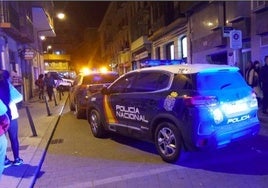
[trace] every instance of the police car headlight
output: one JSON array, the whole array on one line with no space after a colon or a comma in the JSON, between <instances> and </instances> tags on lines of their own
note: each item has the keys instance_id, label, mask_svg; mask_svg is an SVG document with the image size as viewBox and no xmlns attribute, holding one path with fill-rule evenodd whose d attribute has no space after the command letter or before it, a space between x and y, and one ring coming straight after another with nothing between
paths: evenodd
<instances>
[{"instance_id":1,"label":"police car headlight","mask_svg":"<svg viewBox=\"0 0 268 188\"><path fill-rule=\"evenodd\" d=\"M217 124L220 124L223 120L223 115L220 109L219 108L215 108L217 109L214 109L212 113L213 115L214 122Z\"/></svg>"}]
</instances>

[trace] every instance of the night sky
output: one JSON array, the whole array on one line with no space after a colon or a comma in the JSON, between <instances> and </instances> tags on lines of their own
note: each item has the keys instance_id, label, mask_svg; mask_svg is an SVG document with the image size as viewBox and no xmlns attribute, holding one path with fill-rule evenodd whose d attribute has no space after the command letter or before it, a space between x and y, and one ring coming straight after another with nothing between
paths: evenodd
<instances>
[{"instance_id":1,"label":"night sky","mask_svg":"<svg viewBox=\"0 0 268 188\"><path fill-rule=\"evenodd\" d=\"M84 41L84 35L85 29L89 27L93 27L98 28L100 25L107 9L109 5L110 1L54 1L54 11L55 17L57 13L62 12L66 15L64 20L60 20L54 17L54 28L56 33L56 37L52 37L47 39L44 43L44 45L51 45L58 49L64 49L68 53L72 53L76 50L81 51L76 47Z\"/></svg>"},{"instance_id":2,"label":"night sky","mask_svg":"<svg viewBox=\"0 0 268 188\"><path fill-rule=\"evenodd\" d=\"M109 1L56 1L55 4L55 10L64 12L66 15L66 19L70 22L75 23L75 25L80 28L78 29L83 29L87 27L98 27L100 24L107 8L109 4Z\"/></svg>"}]
</instances>

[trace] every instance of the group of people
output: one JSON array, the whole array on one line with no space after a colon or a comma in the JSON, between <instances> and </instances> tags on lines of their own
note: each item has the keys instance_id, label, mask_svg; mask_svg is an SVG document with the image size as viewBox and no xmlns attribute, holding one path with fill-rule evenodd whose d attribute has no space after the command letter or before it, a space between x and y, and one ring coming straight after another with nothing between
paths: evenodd
<instances>
[{"instance_id":1,"label":"group of people","mask_svg":"<svg viewBox=\"0 0 268 188\"><path fill-rule=\"evenodd\" d=\"M0 70L0 178L4 169L12 165L17 166L23 164L23 160L20 157L19 150L18 127L18 121L19 115L17 107L18 103L22 102L23 98L22 94L15 88L11 81L10 73L6 70ZM49 100L52 100L53 92L53 88L55 87L55 83L53 78L49 73L46 75L40 74L37 81L36 80L36 85L38 85L39 91L39 98L43 100L44 94L45 87L48 94ZM10 160L7 155L6 151L8 146L6 134L8 135L10 142L14 160Z\"/></svg>"},{"instance_id":2,"label":"group of people","mask_svg":"<svg viewBox=\"0 0 268 188\"><path fill-rule=\"evenodd\" d=\"M247 82L253 89L256 94L256 95L258 102L259 107L261 107L262 111L264 114L268 114L267 110L268 106L268 56L266 56L264 60L265 60L265 64L262 67L259 61L249 62L249 64L246 70L245 74L245 78Z\"/></svg>"},{"instance_id":3,"label":"group of people","mask_svg":"<svg viewBox=\"0 0 268 188\"><path fill-rule=\"evenodd\" d=\"M39 95L39 99L44 99L44 93L45 89L46 89L49 99L50 102L52 99L53 93L53 89L56 85L54 80L51 74L52 73L46 73L48 74L43 75L45 74L40 74L38 78L35 82L35 83L38 87Z\"/></svg>"},{"instance_id":4,"label":"group of people","mask_svg":"<svg viewBox=\"0 0 268 188\"><path fill-rule=\"evenodd\" d=\"M20 158L19 151L18 128L18 119L19 115L17 107L17 104L21 102L23 98L22 94L11 84L11 80L9 72L6 70L0 70L0 176L4 169L12 165L18 166L23 164L23 160ZM11 147L13 154L14 160L12 161L8 158L6 153L7 147L7 141L6 134L7 132L10 141Z\"/></svg>"}]
</instances>

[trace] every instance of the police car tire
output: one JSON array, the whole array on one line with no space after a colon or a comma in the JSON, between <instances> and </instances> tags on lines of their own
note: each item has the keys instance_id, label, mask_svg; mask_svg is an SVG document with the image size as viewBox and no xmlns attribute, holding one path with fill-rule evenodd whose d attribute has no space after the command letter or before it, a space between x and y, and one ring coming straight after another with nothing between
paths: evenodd
<instances>
[{"instance_id":1,"label":"police car tire","mask_svg":"<svg viewBox=\"0 0 268 188\"><path fill-rule=\"evenodd\" d=\"M88 115L88 120L92 134L96 137L98 138L102 138L105 134L105 131L101 123L101 120L99 112L96 110L94 109L90 111Z\"/></svg>"},{"instance_id":2,"label":"police car tire","mask_svg":"<svg viewBox=\"0 0 268 188\"><path fill-rule=\"evenodd\" d=\"M182 149L182 139L181 134L178 128L173 124L169 122L161 122L157 127L155 133L155 145L158 152L162 159L167 162L172 163L177 161L181 153ZM173 149L168 150L168 153L166 153L168 144L164 144L167 143L168 143L175 146ZM170 137L165 137L167 135Z\"/></svg>"}]
</instances>

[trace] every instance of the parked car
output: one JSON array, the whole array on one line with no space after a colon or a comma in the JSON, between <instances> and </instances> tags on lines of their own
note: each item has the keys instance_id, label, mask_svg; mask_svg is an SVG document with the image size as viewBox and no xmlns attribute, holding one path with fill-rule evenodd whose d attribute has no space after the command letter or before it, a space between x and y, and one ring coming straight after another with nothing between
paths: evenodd
<instances>
[{"instance_id":1,"label":"parked car","mask_svg":"<svg viewBox=\"0 0 268 188\"><path fill-rule=\"evenodd\" d=\"M74 80L68 78L64 78L66 77L62 74L58 72L49 72L53 78L55 82L57 88L55 89L62 91L69 91L69 90L72 85L74 81Z\"/></svg>"},{"instance_id":2,"label":"parked car","mask_svg":"<svg viewBox=\"0 0 268 188\"><path fill-rule=\"evenodd\" d=\"M107 88L103 88L101 92L91 95L88 100L87 119L90 125L91 130L94 136L100 138L109 132L113 132L153 142L157 150L164 161L170 162L174 162L178 160L182 150L195 150L213 148L221 148L236 140L258 134L259 128L259 121L257 117L257 103L256 96L251 87L248 86L236 67L225 65L199 64L183 64L179 65L166 65L135 70L124 74Z\"/></svg>"},{"instance_id":3,"label":"parked car","mask_svg":"<svg viewBox=\"0 0 268 188\"><path fill-rule=\"evenodd\" d=\"M88 95L90 95L99 91L104 87L106 87L116 79L119 77L118 73L114 72L110 72L102 73L96 72L98 73L91 73L87 75L81 74L78 75L75 79L72 87L70 88L69 93L70 98L69 103L70 109L71 111L75 111L75 114L78 119L81 118L86 117L87 101Z\"/></svg>"}]
</instances>

